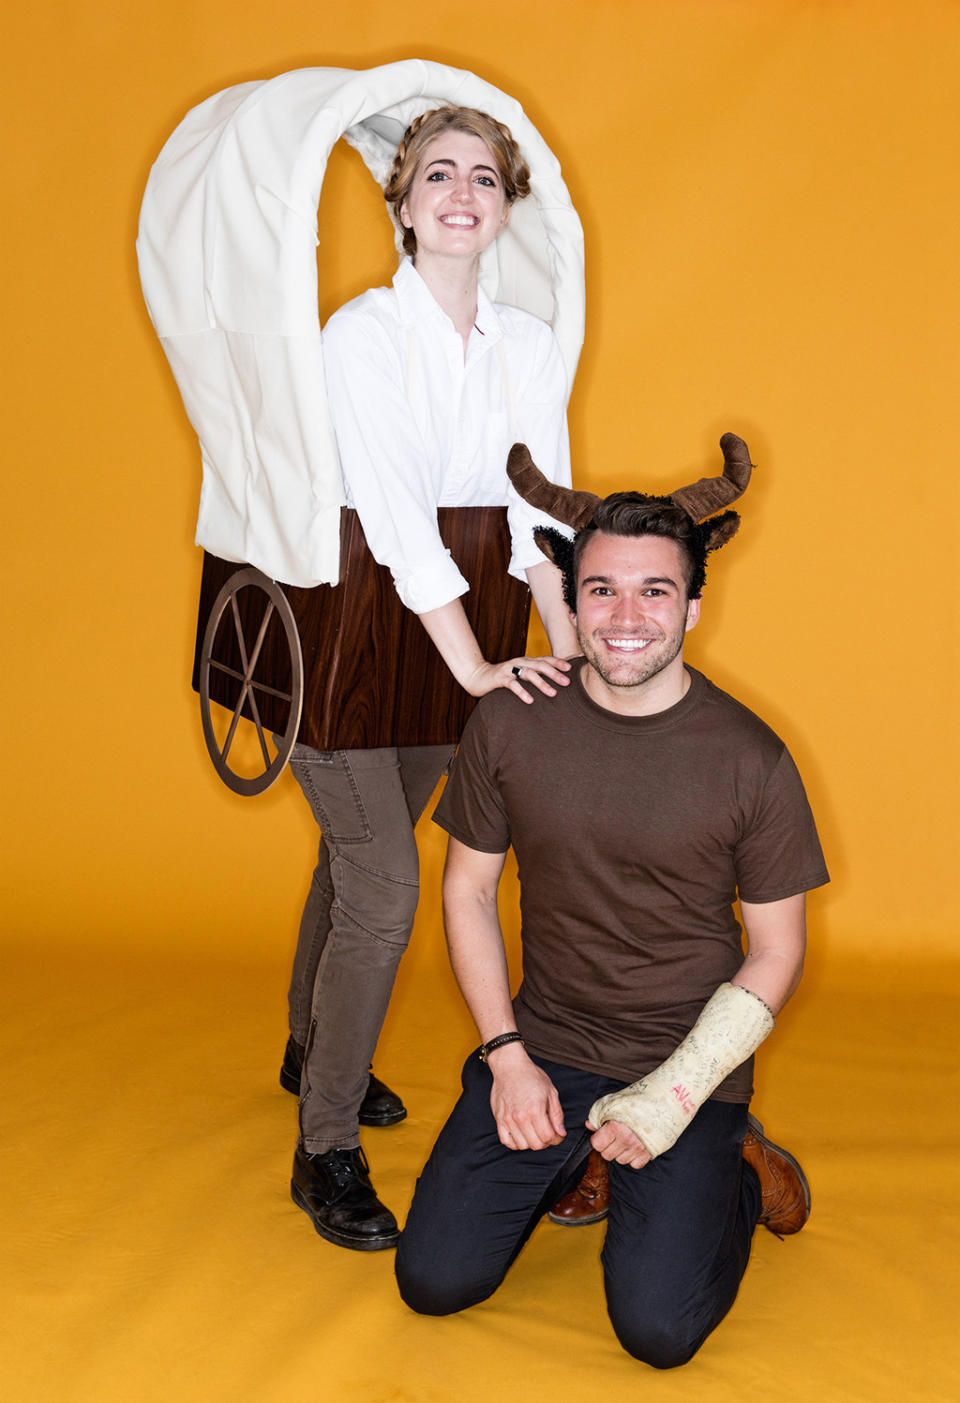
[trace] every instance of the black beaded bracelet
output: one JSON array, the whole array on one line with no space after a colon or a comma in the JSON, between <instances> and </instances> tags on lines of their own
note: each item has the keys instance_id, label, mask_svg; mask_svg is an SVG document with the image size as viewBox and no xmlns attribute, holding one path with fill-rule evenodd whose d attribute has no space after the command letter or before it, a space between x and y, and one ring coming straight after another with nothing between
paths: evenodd
<instances>
[{"instance_id":1,"label":"black beaded bracelet","mask_svg":"<svg viewBox=\"0 0 960 1403\"><path fill-rule=\"evenodd\" d=\"M519 1042L523 1044L524 1040L521 1034L515 1030L497 1036L481 1046L478 1054L480 1061L486 1063L489 1055L493 1051L501 1047L514 1042Z\"/></svg>"}]
</instances>

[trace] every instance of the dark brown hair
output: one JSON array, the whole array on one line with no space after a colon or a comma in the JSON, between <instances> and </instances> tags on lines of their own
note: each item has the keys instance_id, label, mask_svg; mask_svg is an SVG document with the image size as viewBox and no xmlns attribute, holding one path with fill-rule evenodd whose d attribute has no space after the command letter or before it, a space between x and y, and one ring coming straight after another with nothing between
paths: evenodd
<instances>
[{"instance_id":1,"label":"dark brown hair","mask_svg":"<svg viewBox=\"0 0 960 1403\"><path fill-rule=\"evenodd\" d=\"M705 581L707 548L704 533L685 512L666 498L656 498L633 492L611 494L601 504L591 522L577 534L572 544L569 573L565 571L564 586L568 604L575 609L576 591L580 560L587 544L596 532L623 537L659 536L670 540L677 545L684 560L687 599L700 598Z\"/></svg>"},{"instance_id":2,"label":"dark brown hair","mask_svg":"<svg viewBox=\"0 0 960 1403\"><path fill-rule=\"evenodd\" d=\"M585 547L596 533L633 538L657 536L672 540L678 547L683 558L687 599L700 598L705 582L707 553L712 547L709 540L711 523L697 524L679 507L668 498L651 496L634 492L623 492L610 495L599 504L593 517L571 540L553 527L537 528L534 535L541 548L561 571L564 599L571 611L576 612L579 564Z\"/></svg>"}]
</instances>

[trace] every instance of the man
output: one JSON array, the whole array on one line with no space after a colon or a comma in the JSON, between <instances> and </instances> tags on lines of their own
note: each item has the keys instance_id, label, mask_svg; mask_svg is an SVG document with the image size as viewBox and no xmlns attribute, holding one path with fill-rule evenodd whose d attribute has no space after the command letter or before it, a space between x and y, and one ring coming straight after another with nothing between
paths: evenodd
<instances>
[{"instance_id":1,"label":"man","mask_svg":"<svg viewBox=\"0 0 960 1403\"><path fill-rule=\"evenodd\" d=\"M445 920L453 967L484 1044L464 1065L463 1092L424 1169L397 1255L400 1292L414 1310L442 1315L477 1303L492 1294L540 1217L575 1180L591 1147L610 1165L612 1199L602 1259L608 1309L616 1334L629 1353L661 1369L687 1362L730 1308L744 1272L755 1225L796 1232L809 1210L809 1192L797 1161L768 1142L748 1113L753 1053L800 979L805 941L804 892L829 880L802 784L785 746L761 721L684 662L684 635L698 622L706 553L730 538L740 521L732 511L698 526L704 508L715 510L717 479L660 499L627 492L582 506L572 548L556 533L537 538L561 567L584 658L549 709L523 707L507 694L485 697L470 722L436 819L451 835L444 881ZM523 919L523 984L512 1002L495 897L506 851L512 844L518 861ZM725 435L725 479L750 476L746 445ZM738 894L748 945L745 957L732 905Z\"/></svg>"}]
</instances>

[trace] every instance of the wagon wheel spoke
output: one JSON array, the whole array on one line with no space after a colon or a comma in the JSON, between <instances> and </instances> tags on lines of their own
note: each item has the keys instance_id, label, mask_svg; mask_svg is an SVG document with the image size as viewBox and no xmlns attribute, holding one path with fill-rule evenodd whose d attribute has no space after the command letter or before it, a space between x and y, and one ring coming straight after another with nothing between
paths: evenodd
<instances>
[{"instance_id":1,"label":"wagon wheel spoke","mask_svg":"<svg viewBox=\"0 0 960 1403\"><path fill-rule=\"evenodd\" d=\"M249 662L245 662L245 676L246 694L249 701L252 718L254 722L265 768L269 768L271 760L264 736L264 731L257 704L253 674L256 668L263 645L269 623L275 608L272 598L268 600Z\"/></svg>"},{"instance_id":2,"label":"wagon wheel spoke","mask_svg":"<svg viewBox=\"0 0 960 1403\"><path fill-rule=\"evenodd\" d=\"M243 669L241 689L226 739L220 752L222 760L226 760L234 739L238 722L241 718L244 705L248 703L252 719L255 726L265 769L269 768L271 759L264 735L264 729L257 704L253 677L260 655L270 620L275 610L273 600L268 598L252 651L248 658L246 648L246 639L235 592L230 599L231 612ZM271 688L278 697L284 695Z\"/></svg>"},{"instance_id":3,"label":"wagon wheel spoke","mask_svg":"<svg viewBox=\"0 0 960 1403\"><path fill-rule=\"evenodd\" d=\"M220 660L212 658L204 658L204 663L212 669L222 673L238 681L243 681L243 673L238 671Z\"/></svg>"},{"instance_id":4,"label":"wagon wheel spoke","mask_svg":"<svg viewBox=\"0 0 960 1403\"><path fill-rule=\"evenodd\" d=\"M245 681L248 675L248 666L243 627L239 612L239 608L237 600L237 592L230 596L229 600L234 626L235 634L241 657L241 663L244 673Z\"/></svg>"},{"instance_id":5,"label":"wagon wheel spoke","mask_svg":"<svg viewBox=\"0 0 960 1403\"><path fill-rule=\"evenodd\" d=\"M264 736L264 731L256 701L256 695L251 685L247 690L247 697L249 701L252 718L255 726L265 768L269 768L271 760Z\"/></svg>"},{"instance_id":6,"label":"wagon wheel spoke","mask_svg":"<svg viewBox=\"0 0 960 1403\"><path fill-rule=\"evenodd\" d=\"M241 688L238 702L233 712L228 732L223 745L220 750L221 759L226 760L234 738L248 692L248 687L245 679Z\"/></svg>"},{"instance_id":7,"label":"wagon wheel spoke","mask_svg":"<svg viewBox=\"0 0 960 1403\"><path fill-rule=\"evenodd\" d=\"M280 700L288 702L293 701L293 693L276 688L260 680L251 680L250 686L256 691L267 694ZM211 670L219 672L238 681L243 682L245 675L218 659L210 658L206 660Z\"/></svg>"}]
</instances>

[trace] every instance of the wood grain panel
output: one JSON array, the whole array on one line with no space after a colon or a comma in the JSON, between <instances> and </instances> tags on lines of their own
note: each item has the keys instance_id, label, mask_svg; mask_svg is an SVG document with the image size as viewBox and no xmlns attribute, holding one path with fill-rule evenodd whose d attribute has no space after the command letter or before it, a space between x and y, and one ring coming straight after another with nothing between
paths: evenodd
<instances>
[{"instance_id":1,"label":"wood grain panel","mask_svg":"<svg viewBox=\"0 0 960 1403\"><path fill-rule=\"evenodd\" d=\"M321 585L311 589L282 586L297 620L304 660L305 694L299 740L321 750L456 742L475 703L455 682L415 615L400 604L388 569L373 561L355 511L344 509L341 516L341 579L337 586ZM527 585L507 575L510 547L505 508L441 508L438 512L439 533L472 588L461 600L485 657L496 660L525 652L530 600ZM220 588L241 566L204 553L193 685L199 691L200 647L209 615ZM268 627L256 679L283 692L289 689L290 669L283 632L274 619ZM242 670L232 620L225 615L214 648L214 657L237 671ZM255 637L263 614L263 595L244 589L237 598L246 638ZM211 676L211 698L233 710L239 685L218 671ZM283 729L283 705L258 692L261 714L267 726Z\"/></svg>"}]
</instances>

